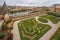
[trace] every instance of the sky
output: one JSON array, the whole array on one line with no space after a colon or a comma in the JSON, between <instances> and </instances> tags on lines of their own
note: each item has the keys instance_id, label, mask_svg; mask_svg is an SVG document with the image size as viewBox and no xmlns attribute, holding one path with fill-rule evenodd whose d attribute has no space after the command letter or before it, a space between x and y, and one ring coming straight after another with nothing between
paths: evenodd
<instances>
[{"instance_id":1,"label":"sky","mask_svg":"<svg viewBox=\"0 0 60 40\"><path fill-rule=\"evenodd\" d=\"M0 4L1 6L4 2L5 1L7 5L12 6L16 5L17 6L50 6L54 4L60 4L60 0L0 0Z\"/></svg>"}]
</instances>

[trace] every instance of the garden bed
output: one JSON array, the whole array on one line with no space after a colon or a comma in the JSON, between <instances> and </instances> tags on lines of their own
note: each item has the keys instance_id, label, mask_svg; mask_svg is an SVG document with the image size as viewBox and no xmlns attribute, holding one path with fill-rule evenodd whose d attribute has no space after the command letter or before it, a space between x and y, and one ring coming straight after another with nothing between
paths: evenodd
<instances>
[{"instance_id":1,"label":"garden bed","mask_svg":"<svg viewBox=\"0 0 60 40\"><path fill-rule=\"evenodd\" d=\"M47 24L43 24L39 23L34 19L36 18L32 18L30 19L24 20L19 22L18 25L19 30L20 34L21 40L37 40L43 36L43 35L52 27Z\"/></svg>"},{"instance_id":2,"label":"garden bed","mask_svg":"<svg viewBox=\"0 0 60 40\"><path fill-rule=\"evenodd\" d=\"M50 15L44 15L46 16L41 16L48 19L53 23L55 24L59 22L60 20L58 17Z\"/></svg>"}]
</instances>

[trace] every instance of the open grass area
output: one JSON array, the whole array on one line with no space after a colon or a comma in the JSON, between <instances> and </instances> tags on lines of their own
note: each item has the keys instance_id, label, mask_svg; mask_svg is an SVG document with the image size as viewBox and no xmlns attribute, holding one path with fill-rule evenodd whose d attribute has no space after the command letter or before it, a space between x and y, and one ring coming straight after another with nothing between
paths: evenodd
<instances>
[{"instance_id":1,"label":"open grass area","mask_svg":"<svg viewBox=\"0 0 60 40\"><path fill-rule=\"evenodd\" d=\"M25 20L19 22L18 25L19 30L20 34L21 40L37 40L43 36L51 27L50 25L38 23L35 19L36 18L33 18Z\"/></svg>"},{"instance_id":2,"label":"open grass area","mask_svg":"<svg viewBox=\"0 0 60 40\"><path fill-rule=\"evenodd\" d=\"M46 16L41 16L47 18L48 19L53 23L55 24L59 22L60 20L58 17L50 15L44 15Z\"/></svg>"},{"instance_id":3,"label":"open grass area","mask_svg":"<svg viewBox=\"0 0 60 40\"><path fill-rule=\"evenodd\" d=\"M40 17L37 19L41 22L46 23L49 21L45 19L46 18Z\"/></svg>"},{"instance_id":4,"label":"open grass area","mask_svg":"<svg viewBox=\"0 0 60 40\"><path fill-rule=\"evenodd\" d=\"M51 39L52 40L60 40L60 27Z\"/></svg>"}]
</instances>

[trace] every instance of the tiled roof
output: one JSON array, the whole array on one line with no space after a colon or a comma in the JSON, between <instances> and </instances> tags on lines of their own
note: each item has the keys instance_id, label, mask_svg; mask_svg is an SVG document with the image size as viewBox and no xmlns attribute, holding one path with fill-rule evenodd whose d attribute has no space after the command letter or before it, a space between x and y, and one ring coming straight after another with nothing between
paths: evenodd
<instances>
[{"instance_id":1,"label":"tiled roof","mask_svg":"<svg viewBox=\"0 0 60 40\"><path fill-rule=\"evenodd\" d=\"M55 4L52 6L60 6L60 4Z\"/></svg>"}]
</instances>

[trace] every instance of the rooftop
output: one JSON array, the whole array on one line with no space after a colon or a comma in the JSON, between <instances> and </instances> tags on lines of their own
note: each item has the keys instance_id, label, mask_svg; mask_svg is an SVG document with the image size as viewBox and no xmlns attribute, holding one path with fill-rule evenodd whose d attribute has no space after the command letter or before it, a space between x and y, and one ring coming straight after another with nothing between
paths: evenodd
<instances>
[{"instance_id":1,"label":"rooftop","mask_svg":"<svg viewBox=\"0 0 60 40\"><path fill-rule=\"evenodd\" d=\"M60 6L60 4L55 4L52 6Z\"/></svg>"}]
</instances>

